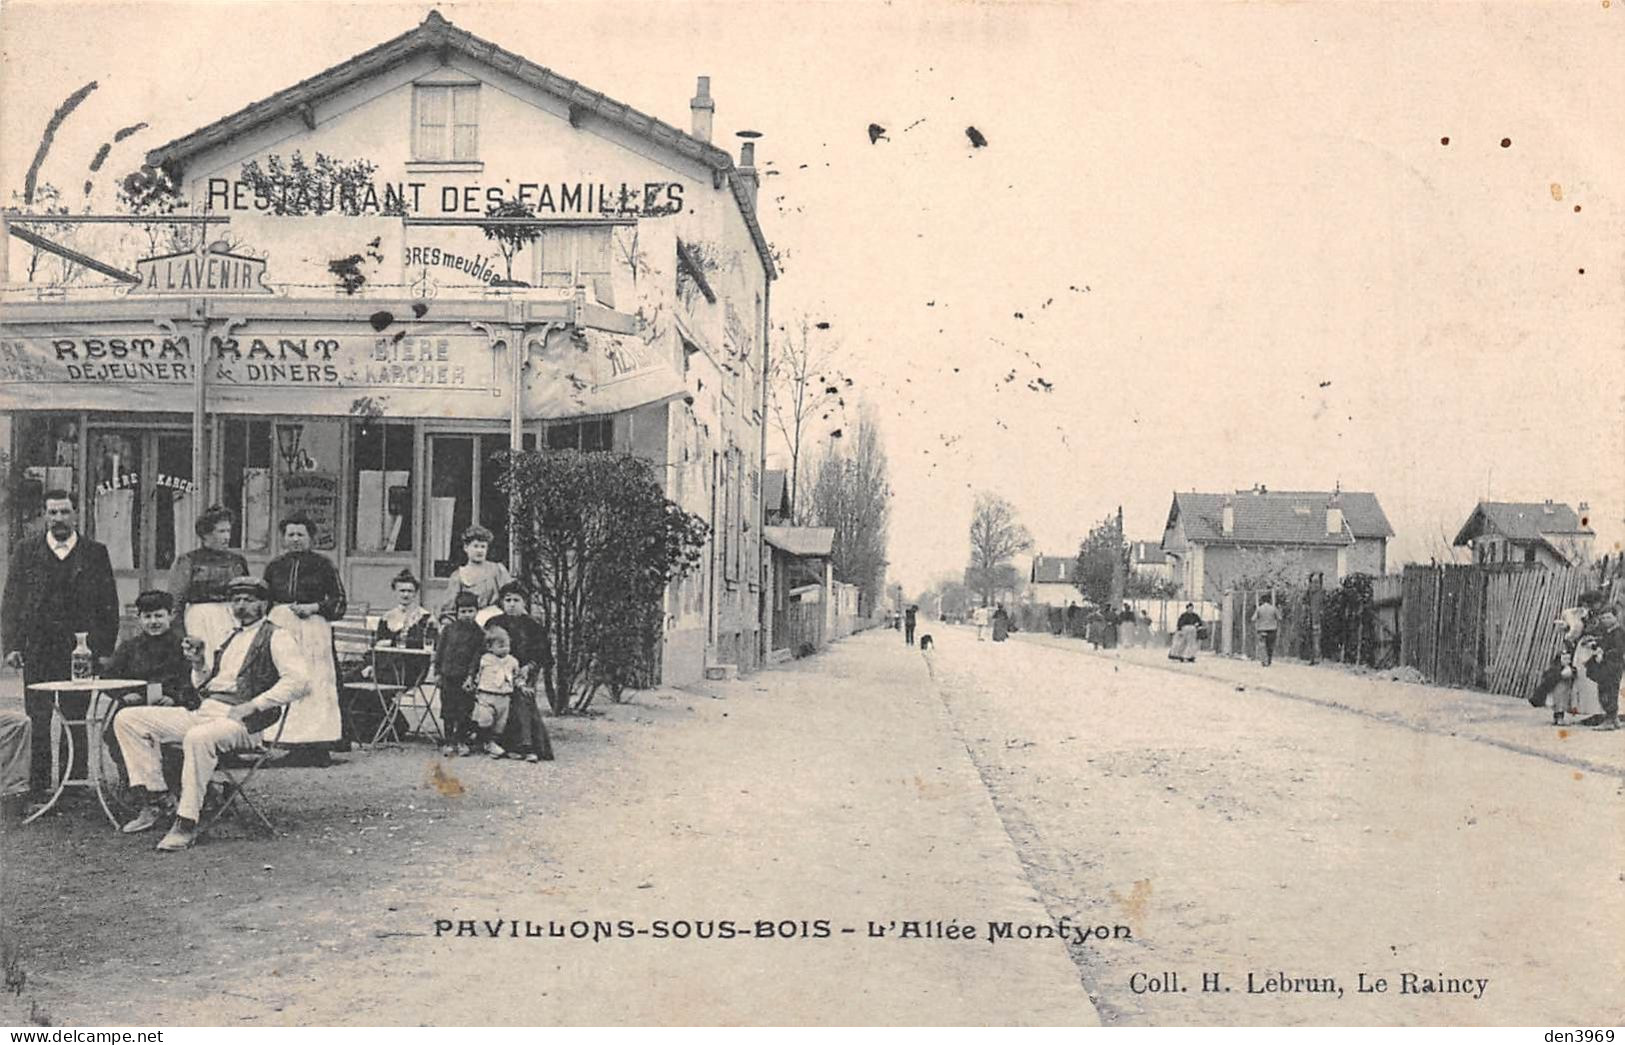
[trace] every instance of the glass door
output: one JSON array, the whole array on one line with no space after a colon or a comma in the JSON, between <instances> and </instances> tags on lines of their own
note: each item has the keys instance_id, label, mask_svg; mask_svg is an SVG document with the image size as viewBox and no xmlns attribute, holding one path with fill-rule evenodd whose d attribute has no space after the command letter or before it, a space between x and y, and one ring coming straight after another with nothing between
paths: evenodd
<instances>
[{"instance_id":1,"label":"glass door","mask_svg":"<svg viewBox=\"0 0 1625 1045\"><path fill-rule=\"evenodd\" d=\"M487 558L513 568L509 540L508 499L501 489L502 464L500 456L510 448L507 434L452 434L430 433L427 438L428 490L425 518L427 576L430 582L447 580L464 561L460 535L475 522L490 530L494 537ZM522 441L526 449L535 449L535 434L526 433Z\"/></svg>"},{"instance_id":2,"label":"glass door","mask_svg":"<svg viewBox=\"0 0 1625 1045\"><path fill-rule=\"evenodd\" d=\"M131 427L91 427L88 446L89 502L84 506L82 525L86 533L108 547L122 607L129 606L141 590L166 587L167 573L179 553L190 549L195 542L196 492L193 484L190 431Z\"/></svg>"}]
</instances>

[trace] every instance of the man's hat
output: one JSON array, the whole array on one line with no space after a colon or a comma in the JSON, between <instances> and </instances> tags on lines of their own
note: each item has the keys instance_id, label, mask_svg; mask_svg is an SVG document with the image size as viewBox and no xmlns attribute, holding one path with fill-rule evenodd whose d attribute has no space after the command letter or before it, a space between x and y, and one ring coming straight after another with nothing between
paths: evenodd
<instances>
[{"instance_id":1,"label":"man's hat","mask_svg":"<svg viewBox=\"0 0 1625 1045\"><path fill-rule=\"evenodd\" d=\"M269 588L263 580L247 576L241 576L232 579L227 586L228 595L249 594L264 600L269 600Z\"/></svg>"}]
</instances>

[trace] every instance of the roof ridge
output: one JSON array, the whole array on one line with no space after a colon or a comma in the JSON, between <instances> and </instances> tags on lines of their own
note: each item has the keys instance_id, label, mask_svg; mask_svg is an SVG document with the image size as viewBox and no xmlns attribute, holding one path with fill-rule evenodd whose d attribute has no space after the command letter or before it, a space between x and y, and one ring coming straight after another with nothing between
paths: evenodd
<instances>
[{"instance_id":1,"label":"roof ridge","mask_svg":"<svg viewBox=\"0 0 1625 1045\"><path fill-rule=\"evenodd\" d=\"M182 160L219 142L297 110L313 96L331 93L378 71L373 65L389 65L421 50L450 45L475 60L516 77L571 104L587 103L604 117L664 147L701 162L727 180L770 281L778 276L754 203L744 185L732 155L727 150L609 96L460 27L432 9L421 23L398 35L147 152L145 162L154 167Z\"/></svg>"}]
</instances>

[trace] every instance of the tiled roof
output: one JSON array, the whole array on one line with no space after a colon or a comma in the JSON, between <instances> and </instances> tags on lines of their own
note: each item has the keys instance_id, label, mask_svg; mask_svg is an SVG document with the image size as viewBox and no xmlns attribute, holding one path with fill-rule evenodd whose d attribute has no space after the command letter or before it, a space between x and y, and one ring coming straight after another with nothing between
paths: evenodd
<instances>
[{"instance_id":1,"label":"tiled roof","mask_svg":"<svg viewBox=\"0 0 1625 1045\"><path fill-rule=\"evenodd\" d=\"M1217 493L1176 492L1168 521L1169 528L1182 519L1187 540L1198 544L1227 543L1322 545L1348 545L1360 538L1388 538L1394 533L1374 494L1356 491L1339 491L1344 520L1341 533L1327 533L1327 510L1333 491L1248 491L1228 495ZM1223 511L1227 496L1232 496L1235 513L1233 534L1223 533Z\"/></svg>"},{"instance_id":2,"label":"tiled roof","mask_svg":"<svg viewBox=\"0 0 1625 1045\"><path fill-rule=\"evenodd\" d=\"M1041 554L1034 557L1030 573L1030 583L1056 583L1071 584L1075 582L1075 557L1046 556Z\"/></svg>"},{"instance_id":3,"label":"tiled roof","mask_svg":"<svg viewBox=\"0 0 1625 1045\"><path fill-rule=\"evenodd\" d=\"M1478 536L1491 532L1515 541L1533 541L1541 539L1543 534L1568 534L1591 533L1568 503L1548 502L1543 503L1523 502L1479 502L1452 544L1462 546Z\"/></svg>"},{"instance_id":4,"label":"tiled roof","mask_svg":"<svg viewBox=\"0 0 1625 1045\"><path fill-rule=\"evenodd\" d=\"M431 10L422 23L409 31L225 117L148 152L146 162L153 167L180 163L197 153L268 122L300 111L303 107L350 84L394 66L424 51L459 53L566 101L572 107L619 125L663 147L703 163L729 182L770 281L778 275L745 182L727 151L463 30Z\"/></svg>"},{"instance_id":5,"label":"tiled roof","mask_svg":"<svg viewBox=\"0 0 1625 1045\"><path fill-rule=\"evenodd\" d=\"M1132 565L1161 565L1167 563L1167 557L1159 542L1147 541L1133 541L1131 545L1131 555L1130 560Z\"/></svg>"}]
</instances>

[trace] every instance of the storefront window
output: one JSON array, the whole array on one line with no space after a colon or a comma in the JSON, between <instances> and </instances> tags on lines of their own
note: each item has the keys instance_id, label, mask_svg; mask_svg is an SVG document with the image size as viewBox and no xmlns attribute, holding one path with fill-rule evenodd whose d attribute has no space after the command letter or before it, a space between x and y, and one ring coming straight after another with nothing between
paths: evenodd
<instances>
[{"instance_id":1,"label":"storefront window","mask_svg":"<svg viewBox=\"0 0 1625 1045\"><path fill-rule=\"evenodd\" d=\"M43 494L46 490L63 489L77 494L77 477L78 431L74 417L61 415L24 415L18 417L15 432L15 449L10 478L13 515L10 521L11 531L18 538L36 536L44 531Z\"/></svg>"},{"instance_id":2,"label":"storefront window","mask_svg":"<svg viewBox=\"0 0 1625 1045\"><path fill-rule=\"evenodd\" d=\"M221 502L236 514L231 546L247 552L266 552L271 549L273 460L274 442L271 421L227 419L221 423L222 455L222 479Z\"/></svg>"},{"instance_id":3,"label":"storefront window","mask_svg":"<svg viewBox=\"0 0 1625 1045\"><path fill-rule=\"evenodd\" d=\"M127 430L92 431L89 441L90 502L84 513L87 532L107 547L113 570L130 571L141 568L140 516L143 509L141 477L144 469L141 433Z\"/></svg>"},{"instance_id":4,"label":"storefront window","mask_svg":"<svg viewBox=\"0 0 1625 1045\"><path fill-rule=\"evenodd\" d=\"M614 449L614 425L612 417L589 421L553 423L546 428L547 448L557 450L565 449L588 451L605 451Z\"/></svg>"},{"instance_id":5,"label":"storefront window","mask_svg":"<svg viewBox=\"0 0 1625 1045\"><path fill-rule=\"evenodd\" d=\"M410 424L390 424L366 422L355 429L352 503L356 505L354 513L353 550L358 553L382 553L410 551L413 547L413 498L414 430Z\"/></svg>"}]
</instances>

